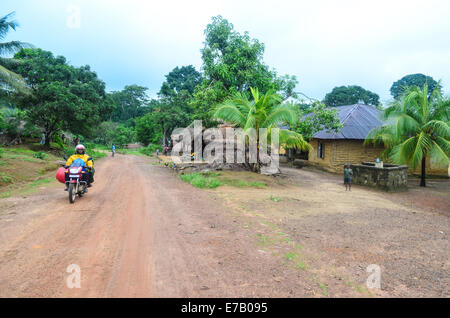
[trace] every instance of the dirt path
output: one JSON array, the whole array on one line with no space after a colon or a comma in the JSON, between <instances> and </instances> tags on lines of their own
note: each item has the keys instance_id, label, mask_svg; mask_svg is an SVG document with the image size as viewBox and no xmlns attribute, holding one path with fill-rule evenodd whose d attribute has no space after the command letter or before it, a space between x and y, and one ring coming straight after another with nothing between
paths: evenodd
<instances>
[{"instance_id":1,"label":"dirt path","mask_svg":"<svg viewBox=\"0 0 450 318\"><path fill-rule=\"evenodd\" d=\"M253 297L291 297L314 296L311 286L303 279L298 271L285 267L275 258L254 247L252 234L241 227L224 204L208 193L197 189L173 176L169 170L151 164L148 158L118 155L114 158L105 158L96 165L96 182L87 195L71 206L61 184L51 183L43 193L24 198L16 197L0 200L0 297ZM69 289L65 283L69 274L65 271L70 264L78 264L81 270L81 288Z\"/></svg>"}]
</instances>

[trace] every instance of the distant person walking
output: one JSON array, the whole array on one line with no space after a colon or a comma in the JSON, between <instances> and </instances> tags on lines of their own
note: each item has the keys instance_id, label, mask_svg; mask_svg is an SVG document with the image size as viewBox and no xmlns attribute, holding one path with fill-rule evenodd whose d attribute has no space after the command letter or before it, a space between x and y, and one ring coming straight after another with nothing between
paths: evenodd
<instances>
[{"instance_id":1,"label":"distant person walking","mask_svg":"<svg viewBox=\"0 0 450 318\"><path fill-rule=\"evenodd\" d=\"M40 144L43 145L45 144L45 133L43 132L41 136Z\"/></svg>"},{"instance_id":2,"label":"distant person walking","mask_svg":"<svg viewBox=\"0 0 450 318\"><path fill-rule=\"evenodd\" d=\"M164 156L166 156L168 152L168 147L166 144L164 147Z\"/></svg>"},{"instance_id":3,"label":"distant person walking","mask_svg":"<svg viewBox=\"0 0 450 318\"><path fill-rule=\"evenodd\" d=\"M111 147L112 151L112 156L113 158L115 154L115 150L116 148L114 142L112 145L112 149Z\"/></svg>"},{"instance_id":4,"label":"distant person walking","mask_svg":"<svg viewBox=\"0 0 450 318\"><path fill-rule=\"evenodd\" d=\"M353 172L349 165L347 164L344 168L344 182L347 192L347 188L350 192L351 190L351 177L353 174Z\"/></svg>"},{"instance_id":5,"label":"distant person walking","mask_svg":"<svg viewBox=\"0 0 450 318\"><path fill-rule=\"evenodd\" d=\"M156 151L156 155L158 158L159 154L159 148L157 148Z\"/></svg>"}]
</instances>

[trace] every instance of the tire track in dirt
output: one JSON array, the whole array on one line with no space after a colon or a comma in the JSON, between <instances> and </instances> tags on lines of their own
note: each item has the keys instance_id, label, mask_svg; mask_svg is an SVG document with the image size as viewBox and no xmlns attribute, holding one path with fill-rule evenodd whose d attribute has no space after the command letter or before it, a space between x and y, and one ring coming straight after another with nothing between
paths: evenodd
<instances>
[{"instance_id":1,"label":"tire track in dirt","mask_svg":"<svg viewBox=\"0 0 450 318\"><path fill-rule=\"evenodd\" d=\"M260 297L300 297L308 294L309 289L296 271L283 267L276 258L258 252L251 233L243 229L224 204L208 192L197 189L183 182L167 169L151 165L148 158L118 155L114 158L108 157L96 164L96 181L88 194L71 205L61 187L36 196L30 201L47 203L31 205L22 200L18 200L12 222L0 222L0 297ZM66 287L67 267L72 263L81 267L81 289L70 289Z\"/></svg>"}]
</instances>

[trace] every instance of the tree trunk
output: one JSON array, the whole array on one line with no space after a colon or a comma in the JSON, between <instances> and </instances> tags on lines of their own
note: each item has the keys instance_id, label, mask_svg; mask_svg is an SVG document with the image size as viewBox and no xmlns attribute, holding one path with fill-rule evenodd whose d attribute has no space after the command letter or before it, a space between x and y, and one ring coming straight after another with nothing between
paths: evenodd
<instances>
[{"instance_id":1,"label":"tree trunk","mask_svg":"<svg viewBox=\"0 0 450 318\"><path fill-rule=\"evenodd\" d=\"M425 187L426 185L425 180L426 168L425 170L426 164L425 166L426 162L426 158L424 155L422 159L421 170L421 178L420 185L421 187Z\"/></svg>"}]
</instances>

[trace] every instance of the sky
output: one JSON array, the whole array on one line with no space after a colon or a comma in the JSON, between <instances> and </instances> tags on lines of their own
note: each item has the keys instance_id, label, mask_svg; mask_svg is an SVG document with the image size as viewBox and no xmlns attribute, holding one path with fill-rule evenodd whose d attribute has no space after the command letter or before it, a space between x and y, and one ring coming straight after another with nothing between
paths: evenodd
<instances>
[{"instance_id":1,"label":"sky","mask_svg":"<svg viewBox=\"0 0 450 318\"><path fill-rule=\"evenodd\" d=\"M391 98L389 90L393 82L408 74L423 73L441 81L447 95L450 89L450 0L396 0L358 1L342 0L338 1L236 0L217 1L189 0L172 1L106 0L0 0L0 17L15 10L15 18L20 25L16 32L10 32L6 40L19 40L66 57L72 65L79 66L88 64L106 84L108 91L123 89L124 85L136 84L148 87L150 96L155 97L167 73L177 66L194 65L199 71L202 63L200 50L203 46L205 28L213 16L221 15L234 25L238 32L248 31L250 36L257 39L265 44L264 62L280 74L295 75L299 82L295 90L320 100L337 85L359 85L378 94L383 103Z\"/></svg>"}]
</instances>

